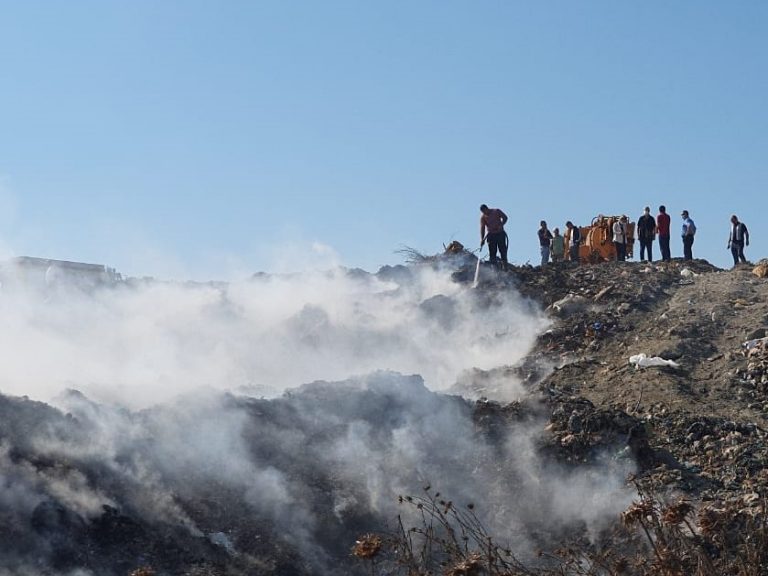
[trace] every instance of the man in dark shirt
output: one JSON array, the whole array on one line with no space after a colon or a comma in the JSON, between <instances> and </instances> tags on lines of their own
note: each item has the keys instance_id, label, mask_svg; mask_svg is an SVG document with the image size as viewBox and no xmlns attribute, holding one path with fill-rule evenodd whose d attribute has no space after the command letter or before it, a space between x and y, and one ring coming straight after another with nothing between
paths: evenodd
<instances>
[{"instance_id":1,"label":"man in dark shirt","mask_svg":"<svg viewBox=\"0 0 768 576\"><path fill-rule=\"evenodd\" d=\"M666 212L666 207L662 204L659 208L659 213L656 218L656 229L657 229L662 261L671 261L670 242L671 217Z\"/></svg>"},{"instance_id":2,"label":"man in dark shirt","mask_svg":"<svg viewBox=\"0 0 768 576\"><path fill-rule=\"evenodd\" d=\"M568 240L568 252L570 261L578 263L580 261L579 252L579 247L581 240L581 235L580 228L574 225L571 221L567 221L566 224Z\"/></svg>"},{"instance_id":3,"label":"man in dark shirt","mask_svg":"<svg viewBox=\"0 0 768 576\"><path fill-rule=\"evenodd\" d=\"M731 251L734 261L734 267L740 262L747 263L744 253L744 245L749 246L749 232L745 224L739 221L737 215L732 215L730 220L731 225L728 243L728 247Z\"/></svg>"},{"instance_id":4,"label":"man in dark shirt","mask_svg":"<svg viewBox=\"0 0 768 576\"><path fill-rule=\"evenodd\" d=\"M553 237L551 232L548 229L546 221L540 221L540 228L537 233L540 244L541 262L541 266L545 266L549 261L551 241Z\"/></svg>"},{"instance_id":5,"label":"man in dark shirt","mask_svg":"<svg viewBox=\"0 0 768 576\"><path fill-rule=\"evenodd\" d=\"M494 208L490 208L486 205L482 203L480 210L482 214L480 220L481 242L481 249L486 241L488 242L490 261L493 265L497 264L497 252L500 252L503 268L507 265L508 240L504 227L508 219L507 215L500 209Z\"/></svg>"},{"instance_id":6,"label":"man in dark shirt","mask_svg":"<svg viewBox=\"0 0 768 576\"><path fill-rule=\"evenodd\" d=\"M645 260L645 254L647 250L647 260L651 263L653 259L652 254L652 245L655 238L656 230L656 223L654 219L650 214L650 207L646 206L644 210L644 214L639 218L637 223L638 237L640 245L640 259L641 261Z\"/></svg>"}]
</instances>

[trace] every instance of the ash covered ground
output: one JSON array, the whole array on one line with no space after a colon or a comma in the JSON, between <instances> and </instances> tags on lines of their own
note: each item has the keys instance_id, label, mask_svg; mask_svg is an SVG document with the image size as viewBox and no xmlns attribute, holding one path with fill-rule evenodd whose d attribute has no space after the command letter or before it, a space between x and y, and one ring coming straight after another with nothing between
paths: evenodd
<instances>
[{"instance_id":1,"label":"ash covered ground","mask_svg":"<svg viewBox=\"0 0 768 576\"><path fill-rule=\"evenodd\" d=\"M768 326L768 283L746 267L723 272L702 261L657 264L613 263L586 266L514 267L502 272L486 268L473 288L474 261L462 252L368 273L346 270L305 278L256 277L239 286L135 282L93 293L63 291L38 299L3 295L6 328L0 333L7 355L0 408L0 574L105 575L152 574L366 574L372 567L350 554L361 533L395 534L398 514L406 525L418 525L420 515L397 498L438 490L458 508L470 505L485 528L532 571L567 570L566 565L539 553L575 543L590 551L616 549L654 561L653 549L618 529L622 515L649 485L662 498L685 498L695 510L731 510L730 521L743 523L764 514L768 359L762 339ZM633 368L627 359L641 353L677 362L677 367ZM714 537L705 549L715 564L727 556ZM381 573L397 573L396 557L381 560Z\"/></svg>"}]
</instances>

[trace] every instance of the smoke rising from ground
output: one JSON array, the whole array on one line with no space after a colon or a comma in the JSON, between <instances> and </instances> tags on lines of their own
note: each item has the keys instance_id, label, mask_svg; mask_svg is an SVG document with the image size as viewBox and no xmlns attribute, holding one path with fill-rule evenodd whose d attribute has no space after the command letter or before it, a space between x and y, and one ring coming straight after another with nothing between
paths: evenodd
<instances>
[{"instance_id":1,"label":"smoke rising from ground","mask_svg":"<svg viewBox=\"0 0 768 576\"><path fill-rule=\"evenodd\" d=\"M283 276L266 276L234 284L141 283L87 292L51 285L38 292L6 291L0 299L0 348L7 353L0 377L0 389L7 393L48 400L65 388L77 388L90 397L136 407L147 406L202 387L222 390L246 387L254 394L275 395L290 387L318 379L340 379L381 369L421 374L431 389L449 388L462 370L475 367L486 369L516 363L527 351L546 322L511 291L491 307L481 305L471 290L450 281L448 274L428 269L405 274L400 282L340 270Z\"/></svg>"},{"instance_id":2,"label":"smoke rising from ground","mask_svg":"<svg viewBox=\"0 0 768 576\"><path fill-rule=\"evenodd\" d=\"M547 324L542 315L510 289L487 294L451 281L447 271L395 268L376 275L341 270L255 279L230 285L136 282L90 292L59 286L37 292L5 291L0 303L6 321L0 329L0 344L8 353L1 380L3 393L51 401L53 405L0 396L0 539L26 543L0 553L11 574L34 573L35 558L54 574L123 574L146 563L168 571L183 565L235 566L250 573L349 574L349 546L358 533L382 527L398 514L397 494L415 494L429 483L459 503L474 503L489 528L523 555L535 547L531 534L575 524L594 532L629 499L620 487L629 464L616 462L599 470L565 470L544 459L539 449L544 420L528 420L491 433L478 426L471 401L443 393L469 368L491 368L518 363ZM523 388L512 376L492 386L502 401L519 397Z\"/></svg>"}]
</instances>

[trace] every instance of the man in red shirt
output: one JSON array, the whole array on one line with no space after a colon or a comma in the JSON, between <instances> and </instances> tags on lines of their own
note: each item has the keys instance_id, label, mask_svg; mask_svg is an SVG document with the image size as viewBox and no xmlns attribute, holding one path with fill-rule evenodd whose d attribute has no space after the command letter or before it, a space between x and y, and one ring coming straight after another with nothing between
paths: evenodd
<instances>
[{"instance_id":1,"label":"man in red shirt","mask_svg":"<svg viewBox=\"0 0 768 576\"><path fill-rule=\"evenodd\" d=\"M497 251L501 253L502 266L506 268L507 262L508 240L504 228L508 218L504 212L497 208L490 208L483 203L480 208L482 215L480 220L481 242L481 249L487 239L488 244L491 264L495 265L497 262Z\"/></svg>"},{"instance_id":2,"label":"man in red shirt","mask_svg":"<svg viewBox=\"0 0 768 576\"><path fill-rule=\"evenodd\" d=\"M670 229L671 221L670 217L666 212L664 204L659 207L659 213L656 218L656 225L658 236L660 249L663 261L671 261L670 244Z\"/></svg>"}]
</instances>

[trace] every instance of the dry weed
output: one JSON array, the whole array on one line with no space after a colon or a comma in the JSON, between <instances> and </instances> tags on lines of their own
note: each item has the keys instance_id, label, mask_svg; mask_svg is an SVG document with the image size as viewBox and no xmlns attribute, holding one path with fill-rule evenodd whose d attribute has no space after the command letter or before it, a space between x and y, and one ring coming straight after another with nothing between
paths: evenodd
<instances>
[{"instance_id":1,"label":"dry weed","mask_svg":"<svg viewBox=\"0 0 768 576\"><path fill-rule=\"evenodd\" d=\"M762 496L760 506L744 507L737 502L711 503L698 508L688 499L665 500L658 489L633 480L639 497L621 516L614 532L597 545L577 540L548 553L542 552L537 566L526 566L487 532L475 513L475 505L458 506L426 487L424 496L400 496L399 502L410 509L421 520L413 526L406 526L401 514L396 533L383 539L369 534L361 538L353 549L354 555L365 560L384 555L390 561L382 573L412 576L665 576L765 576L768 572L768 504ZM373 556L367 556L369 550L375 550Z\"/></svg>"}]
</instances>

